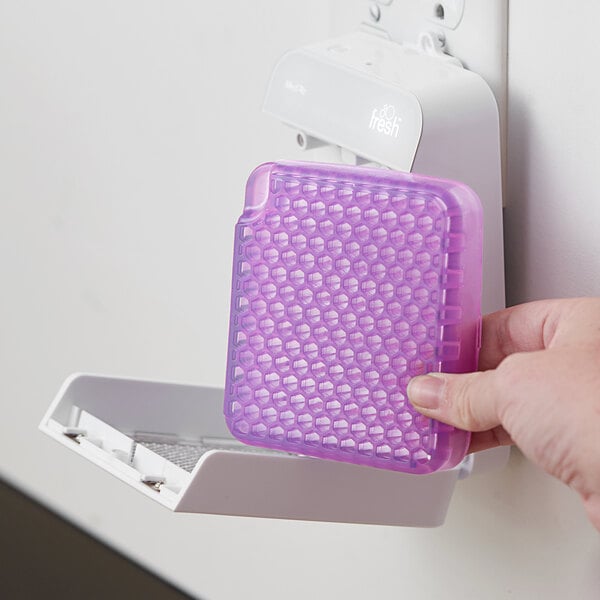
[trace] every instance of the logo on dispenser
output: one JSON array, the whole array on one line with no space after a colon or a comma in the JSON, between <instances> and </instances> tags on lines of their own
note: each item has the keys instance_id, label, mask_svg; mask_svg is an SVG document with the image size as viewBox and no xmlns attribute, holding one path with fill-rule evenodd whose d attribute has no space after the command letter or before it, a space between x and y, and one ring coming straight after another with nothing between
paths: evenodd
<instances>
[{"instance_id":1,"label":"logo on dispenser","mask_svg":"<svg viewBox=\"0 0 600 600\"><path fill-rule=\"evenodd\" d=\"M284 83L284 88L289 91L300 95L305 96L307 92L305 86L301 83L296 81L286 80Z\"/></svg>"},{"instance_id":2,"label":"logo on dispenser","mask_svg":"<svg viewBox=\"0 0 600 600\"><path fill-rule=\"evenodd\" d=\"M381 109L375 108L372 112L369 127L370 129L391 137L397 138L400 131L400 125L402 122L402 118L396 114L396 110L394 106L386 103Z\"/></svg>"}]
</instances>

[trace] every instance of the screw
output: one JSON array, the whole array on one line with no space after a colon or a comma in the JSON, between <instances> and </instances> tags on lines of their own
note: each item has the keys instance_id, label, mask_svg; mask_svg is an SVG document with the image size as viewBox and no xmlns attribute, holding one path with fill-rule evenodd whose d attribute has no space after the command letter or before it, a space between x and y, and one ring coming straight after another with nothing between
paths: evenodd
<instances>
[{"instance_id":1,"label":"screw","mask_svg":"<svg viewBox=\"0 0 600 600\"><path fill-rule=\"evenodd\" d=\"M378 4L376 3L371 3L369 7L369 12L371 17L374 22L378 22L380 20L381 16L381 10Z\"/></svg>"}]
</instances>

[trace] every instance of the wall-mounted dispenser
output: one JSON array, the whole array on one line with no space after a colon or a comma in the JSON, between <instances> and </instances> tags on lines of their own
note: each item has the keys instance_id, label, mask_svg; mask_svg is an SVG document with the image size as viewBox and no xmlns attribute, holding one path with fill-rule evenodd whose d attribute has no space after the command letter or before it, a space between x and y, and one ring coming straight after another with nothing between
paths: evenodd
<instances>
[{"instance_id":1,"label":"wall-mounted dispenser","mask_svg":"<svg viewBox=\"0 0 600 600\"><path fill-rule=\"evenodd\" d=\"M299 132L300 138L340 147L343 160L356 164L373 163L397 170L456 180L467 184L479 195L484 206L484 261L483 312L487 313L504 307L504 298L500 122L497 103L491 89L481 76L459 66L440 50L427 54L366 32L358 32L289 52L276 65L265 100L264 110Z\"/></svg>"},{"instance_id":2,"label":"wall-mounted dispenser","mask_svg":"<svg viewBox=\"0 0 600 600\"><path fill-rule=\"evenodd\" d=\"M247 447L234 439L226 428L222 410L223 390L192 385L132 380L92 375L74 375L65 382L41 423L41 430L173 511L374 524L430 526L442 524L456 482L460 477L501 465L506 459L505 449L468 457L456 468L420 476ZM296 129L296 143L309 150L325 145L338 146L345 162L370 162L384 167L462 181L475 190L483 203L484 225L483 311L487 313L504 305L500 129L498 111L493 92L481 76L462 67L458 59L445 53L441 42L445 28L460 48L461 26L469 40L483 4L506 10L505 1L451 2L441 19L440 4L417 0L400 4L389 0L378 5L379 19L359 32L287 53L275 68L265 101L265 110ZM396 23L399 15L412 25L410 40L403 44L404 29L385 30L385 22Z\"/></svg>"}]
</instances>

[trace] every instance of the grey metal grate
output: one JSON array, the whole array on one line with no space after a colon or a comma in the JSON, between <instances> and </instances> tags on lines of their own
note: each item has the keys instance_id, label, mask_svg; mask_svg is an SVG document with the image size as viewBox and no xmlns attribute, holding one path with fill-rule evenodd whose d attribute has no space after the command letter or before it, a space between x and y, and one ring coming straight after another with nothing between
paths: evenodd
<instances>
[{"instance_id":1,"label":"grey metal grate","mask_svg":"<svg viewBox=\"0 0 600 600\"><path fill-rule=\"evenodd\" d=\"M209 448L202 444L180 443L171 443L148 441L138 441L138 444L142 445L148 449L185 470L191 472L200 458Z\"/></svg>"},{"instance_id":2,"label":"grey metal grate","mask_svg":"<svg viewBox=\"0 0 600 600\"><path fill-rule=\"evenodd\" d=\"M130 460L132 464L134 458L137 445L141 445L151 451L186 471L191 472L203 454L210 450L217 449L249 453L282 455L286 453L246 445L235 439L227 438L206 437L200 440L182 440L170 435L138 432L132 435L135 443Z\"/></svg>"}]
</instances>

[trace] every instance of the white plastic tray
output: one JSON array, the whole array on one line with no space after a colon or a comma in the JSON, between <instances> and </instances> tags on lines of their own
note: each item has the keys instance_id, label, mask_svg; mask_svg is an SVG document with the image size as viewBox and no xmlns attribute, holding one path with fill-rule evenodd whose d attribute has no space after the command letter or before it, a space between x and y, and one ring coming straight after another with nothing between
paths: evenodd
<instances>
[{"instance_id":1,"label":"white plastic tray","mask_svg":"<svg viewBox=\"0 0 600 600\"><path fill-rule=\"evenodd\" d=\"M41 422L40 429L64 445L173 511L318 521L430 527L442 524L457 480L471 472L473 465L471 456L458 468L429 475L412 475L336 462L256 449L242 445L229 434L222 415L223 390L207 387L80 374L74 374L66 380ZM505 464L505 450L482 459L487 468Z\"/></svg>"}]
</instances>

